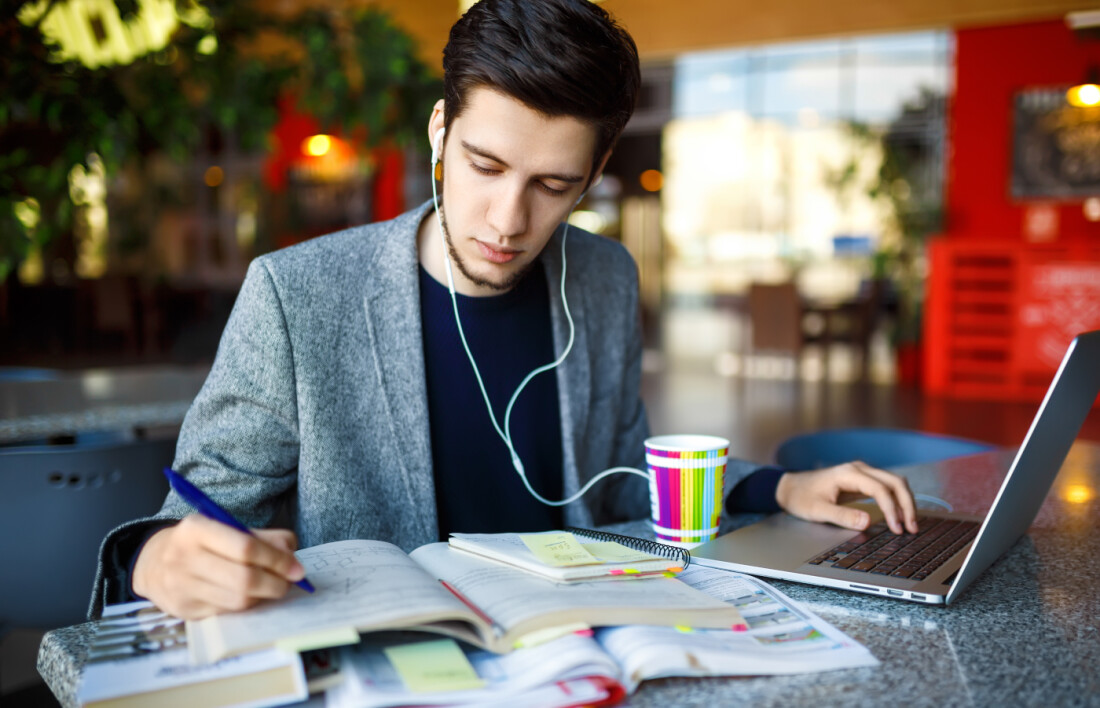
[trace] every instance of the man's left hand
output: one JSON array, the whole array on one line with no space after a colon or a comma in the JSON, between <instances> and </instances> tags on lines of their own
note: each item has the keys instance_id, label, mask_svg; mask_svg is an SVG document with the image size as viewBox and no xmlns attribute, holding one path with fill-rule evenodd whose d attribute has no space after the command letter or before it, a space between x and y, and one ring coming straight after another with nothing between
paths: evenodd
<instances>
[{"instance_id":1,"label":"man's left hand","mask_svg":"<svg viewBox=\"0 0 1100 708\"><path fill-rule=\"evenodd\" d=\"M829 468L802 472L788 472L781 477L776 490L776 498L780 506L789 513L809 521L825 522L856 530L863 530L870 524L870 515L865 511L841 505L842 496L855 494L873 498L880 508L891 531L896 534L917 532L915 501L905 478L870 466L862 462L856 461Z\"/></svg>"}]
</instances>

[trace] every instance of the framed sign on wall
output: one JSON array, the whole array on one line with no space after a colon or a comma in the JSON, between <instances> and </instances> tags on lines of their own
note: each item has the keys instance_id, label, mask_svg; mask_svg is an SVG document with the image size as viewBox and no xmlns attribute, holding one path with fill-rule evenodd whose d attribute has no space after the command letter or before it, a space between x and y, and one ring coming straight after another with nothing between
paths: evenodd
<instances>
[{"instance_id":1,"label":"framed sign on wall","mask_svg":"<svg viewBox=\"0 0 1100 708\"><path fill-rule=\"evenodd\" d=\"M1100 195L1100 107L1082 108L1071 106L1066 100L1066 86L1019 91L1014 97L1013 116L1013 146L1011 180L1011 196L1016 199L1078 199Z\"/></svg>"}]
</instances>

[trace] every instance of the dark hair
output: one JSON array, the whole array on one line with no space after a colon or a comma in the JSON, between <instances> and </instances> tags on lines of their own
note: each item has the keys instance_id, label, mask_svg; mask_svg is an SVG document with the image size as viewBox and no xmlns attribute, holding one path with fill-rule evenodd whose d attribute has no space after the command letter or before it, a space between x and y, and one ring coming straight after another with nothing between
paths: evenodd
<instances>
[{"instance_id":1,"label":"dark hair","mask_svg":"<svg viewBox=\"0 0 1100 708\"><path fill-rule=\"evenodd\" d=\"M445 120L446 127L463 112L470 89L488 86L549 117L568 116L592 124L598 132L592 170L614 145L633 112L640 83L640 72L636 45L630 35L602 9L588 0L479 0L452 27L443 57Z\"/></svg>"}]
</instances>

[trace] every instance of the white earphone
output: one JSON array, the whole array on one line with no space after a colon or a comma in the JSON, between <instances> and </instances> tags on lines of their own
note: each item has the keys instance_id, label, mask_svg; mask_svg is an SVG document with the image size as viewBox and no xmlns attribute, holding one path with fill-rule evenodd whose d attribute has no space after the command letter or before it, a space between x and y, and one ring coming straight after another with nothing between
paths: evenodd
<instances>
[{"instance_id":1,"label":"white earphone","mask_svg":"<svg viewBox=\"0 0 1100 708\"><path fill-rule=\"evenodd\" d=\"M439 161L442 152L443 140L446 128L440 128L435 134L432 143L432 147L431 164L434 166Z\"/></svg>"},{"instance_id":2,"label":"white earphone","mask_svg":"<svg viewBox=\"0 0 1100 708\"><path fill-rule=\"evenodd\" d=\"M512 395L506 408L503 428L498 424L478 367L466 339L459 314L450 254L440 211L439 197L436 184L441 178L437 173L437 166L441 159L446 128L440 128L433 137L431 161L433 204L436 214L448 283L457 329L467 357L470 362L489 414L492 425L508 449L513 466L529 493L542 503L552 506L564 506L583 496L593 484L609 474L628 472L650 479L648 474L634 468L618 467L605 470L594 477L573 495L563 500L553 501L545 498L532 488L526 476L524 467L514 447L510 433L510 419L513 407L521 392L536 375L552 370L560 365L571 351L575 337L575 327L568 305L565 287L566 269L566 239L569 227L567 218L563 232L561 246L562 268L560 290L564 311L569 327L569 339L564 351L555 361L532 370L521 382ZM571 207L570 214L584 196L583 192Z\"/></svg>"}]
</instances>

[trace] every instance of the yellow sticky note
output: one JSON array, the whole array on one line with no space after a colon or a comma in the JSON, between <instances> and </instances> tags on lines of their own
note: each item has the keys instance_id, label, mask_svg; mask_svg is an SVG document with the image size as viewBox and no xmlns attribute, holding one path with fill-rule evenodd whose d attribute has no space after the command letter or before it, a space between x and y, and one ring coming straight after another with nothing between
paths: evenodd
<instances>
[{"instance_id":1,"label":"yellow sticky note","mask_svg":"<svg viewBox=\"0 0 1100 708\"><path fill-rule=\"evenodd\" d=\"M567 532L555 532L539 534L520 534L519 537L540 562L550 566L559 567L598 564L598 560L582 546L572 534Z\"/></svg>"},{"instance_id":2,"label":"yellow sticky note","mask_svg":"<svg viewBox=\"0 0 1100 708\"><path fill-rule=\"evenodd\" d=\"M624 562L635 562L645 560L660 560L660 557L630 548L617 542L607 541L585 543L581 545L600 561L617 563Z\"/></svg>"},{"instance_id":3,"label":"yellow sticky note","mask_svg":"<svg viewBox=\"0 0 1100 708\"><path fill-rule=\"evenodd\" d=\"M463 652L454 640L444 639L385 648L384 653L396 670L409 690L418 693L463 690L483 687L484 682L478 675Z\"/></svg>"},{"instance_id":4,"label":"yellow sticky note","mask_svg":"<svg viewBox=\"0 0 1100 708\"><path fill-rule=\"evenodd\" d=\"M360 639L358 631L353 627L344 628L308 633L285 638L276 642L275 648L292 653L298 653L314 649L354 644L358 643Z\"/></svg>"}]
</instances>

